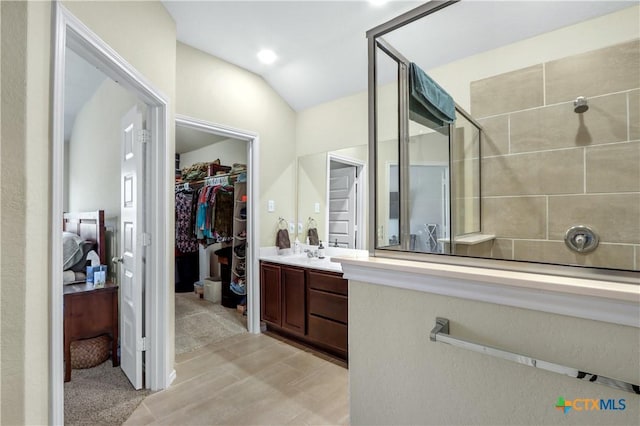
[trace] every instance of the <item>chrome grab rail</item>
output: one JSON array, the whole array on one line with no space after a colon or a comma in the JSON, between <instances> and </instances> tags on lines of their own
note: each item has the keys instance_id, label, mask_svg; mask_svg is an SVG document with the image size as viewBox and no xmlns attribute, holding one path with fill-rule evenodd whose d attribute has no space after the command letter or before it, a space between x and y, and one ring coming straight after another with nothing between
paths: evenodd
<instances>
[{"instance_id":1,"label":"chrome grab rail","mask_svg":"<svg viewBox=\"0 0 640 426\"><path fill-rule=\"evenodd\" d=\"M623 381L583 371L570 367L533 358L528 356L507 351L493 347L466 340L456 338L449 335L449 319L437 317L435 327L431 330L430 337L431 341L444 343L469 350L540 369L595 383L599 383L613 388L626 391L640 395L640 386Z\"/></svg>"}]
</instances>

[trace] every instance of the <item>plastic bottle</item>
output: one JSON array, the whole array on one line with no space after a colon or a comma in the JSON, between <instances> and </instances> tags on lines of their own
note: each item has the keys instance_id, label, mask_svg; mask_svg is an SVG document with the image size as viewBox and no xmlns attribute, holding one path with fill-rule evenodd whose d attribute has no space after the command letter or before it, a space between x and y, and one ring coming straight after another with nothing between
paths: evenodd
<instances>
[{"instance_id":1,"label":"plastic bottle","mask_svg":"<svg viewBox=\"0 0 640 426\"><path fill-rule=\"evenodd\" d=\"M318 258L320 259L324 259L325 256L324 247L321 240L320 242L319 240L318 254Z\"/></svg>"},{"instance_id":2,"label":"plastic bottle","mask_svg":"<svg viewBox=\"0 0 640 426\"><path fill-rule=\"evenodd\" d=\"M294 242L294 254L300 254L301 250L300 249L300 243L298 238L297 236Z\"/></svg>"}]
</instances>

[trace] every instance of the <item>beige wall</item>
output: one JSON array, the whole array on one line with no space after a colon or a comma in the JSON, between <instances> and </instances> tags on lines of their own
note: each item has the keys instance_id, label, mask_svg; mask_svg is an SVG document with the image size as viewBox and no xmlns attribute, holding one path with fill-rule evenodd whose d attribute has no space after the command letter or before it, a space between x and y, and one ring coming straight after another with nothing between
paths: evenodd
<instances>
[{"instance_id":1,"label":"beige wall","mask_svg":"<svg viewBox=\"0 0 640 426\"><path fill-rule=\"evenodd\" d=\"M321 152L325 152L360 145L366 145L368 141L367 137L368 131L367 92L363 92L335 100L298 112L296 124L296 153L298 157Z\"/></svg>"},{"instance_id":2,"label":"beige wall","mask_svg":"<svg viewBox=\"0 0 640 426\"><path fill-rule=\"evenodd\" d=\"M220 159L222 165L231 166L235 163L243 164L247 164L247 142L234 139L225 139L211 144L199 149L180 154L180 168L183 169L199 162L211 162Z\"/></svg>"},{"instance_id":3,"label":"beige wall","mask_svg":"<svg viewBox=\"0 0 640 426\"><path fill-rule=\"evenodd\" d=\"M275 236L277 231L278 217L290 218L294 216L295 208L295 154L296 150L295 137L295 126L296 114L286 103L261 77L179 42L177 48L177 105L176 110L179 114L257 133L260 138L260 171L259 182L261 199L257 201L259 207L261 234L258 241L261 246L271 246L275 244ZM275 200L275 212L267 212L267 200Z\"/></svg>"},{"instance_id":4,"label":"beige wall","mask_svg":"<svg viewBox=\"0 0 640 426\"><path fill-rule=\"evenodd\" d=\"M355 425L419 424L448 425L456 424L501 425L637 424L640 413L640 396L499 359L428 340L437 315L451 320L450 335L479 342L634 383L640 383L640 335L637 328L593 321L358 282L349 281L349 334L350 422ZM626 399L626 411L570 412L566 415L553 408L559 396L569 399L583 398Z\"/></svg>"},{"instance_id":5,"label":"beige wall","mask_svg":"<svg viewBox=\"0 0 640 426\"><path fill-rule=\"evenodd\" d=\"M2 348L1 375L2 424L17 424L21 423L42 424L47 422L48 396L46 381L48 374L48 357L42 355L48 351L48 266L46 260L34 267L31 259L46 259L48 255L47 239L49 230L48 210L49 198L48 192L49 160L48 154L49 120L49 31L42 31L50 26L49 3L3 2L0 6L2 10L2 126L1 167L2 175L0 223L3 249L0 261L2 321L1 326L1 344Z\"/></svg>"},{"instance_id":6,"label":"beige wall","mask_svg":"<svg viewBox=\"0 0 640 426\"><path fill-rule=\"evenodd\" d=\"M1 381L2 424L47 424L49 407L48 370L49 332L49 268L47 260L34 265L33 259L47 259L49 255L50 214L49 210L50 118L50 63L51 5L46 2L2 2L2 112L2 126L1 169L2 175L0 223L3 248L11 247L11 251L3 250L0 265L2 308L1 338L2 346ZM161 4L148 2L70 2L65 4L74 14L136 68L173 102L175 80L175 24ZM168 151L173 152L173 123L171 129ZM167 173L173 173L173 158L168 158ZM173 205L169 205L166 213L168 218L173 218ZM172 322L169 339L173 340ZM170 237L168 249L174 246Z\"/></svg>"},{"instance_id":7,"label":"beige wall","mask_svg":"<svg viewBox=\"0 0 640 426\"><path fill-rule=\"evenodd\" d=\"M300 157L321 152L333 151L368 144L368 123L367 92L362 92L318 105L298 112L296 123L296 155ZM379 104L383 114L390 115L397 109L397 91L390 85L380 87ZM397 135L396 120L393 126L388 121L379 131L379 139L385 141L393 138Z\"/></svg>"},{"instance_id":8,"label":"beige wall","mask_svg":"<svg viewBox=\"0 0 640 426\"><path fill-rule=\"evenodd\" d=\"M0 325L0 398L1 400L2 386L4 382L4 377L1 372L2 366L2 342L2 328ZM0 63L2 63L2 8L0 5ZM2 207L2 196L0 196L0 242L2 242L2 227L1 223L3 210ZM3 167L2 156L2 149L0 148L0 188L2 188L2 171ZM0 319L2 316L2 292L1 294L2 286L2 274L0 274ZM4 127L1 127L0 134L0 147L2 146L2 136ZM0 244L0 267L2 264L2 244ZM2 116L2 104L5 102L0 102L0 120ZM2 404L0 404L0 423L2 420ZM0 88L2 87L3 83L0 75ZM3 190L0 194L4 192Z\"/></svg>"},{"instance_id":9,"label":"beige wall","mask_svg":"<svg viewBox=\"0 0 640 426\"><path fill-rule=\"evenodd\" d=\"M302 223L303 227L303 231L298 236L300 242L305 244L310 222L309 217L315 221L319 239L326 243L327 227L326 213L327 209L327 153L322 152L298 158L298 184L297 213L298 221ZM319 204L319 213L315 213L315 203Z\"/></svg>"},{"instance_id":10,"label":"beige wall","mask_svg":"<svg viewBox=\"0 0 640 426\"><path fill-rule=\"evenodd\" d=\"M100 86L92 97L77 114L69 144L69 185L68 189L69 199L69 211L90 211L104 209L106 217L116 217L120 216L121 123L122 117L138 103L136 96L126 90L112 80L107 78ZM145 104L138 104L142 112Z\"/></svg>"}]
</instances>

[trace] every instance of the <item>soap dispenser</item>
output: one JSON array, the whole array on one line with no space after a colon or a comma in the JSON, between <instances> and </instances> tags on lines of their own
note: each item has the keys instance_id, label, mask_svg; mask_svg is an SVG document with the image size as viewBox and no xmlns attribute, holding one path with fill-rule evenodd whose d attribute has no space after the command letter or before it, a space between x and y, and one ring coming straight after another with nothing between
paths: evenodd
<instances>
[{"instance_id":1,"label":"soap dispenser","mask_svg":"<svg viewBox=\"0 0 640 426\"><path fill-rule=\"evenodd\" d=\"M299 254L301 253L300 246L300 242L297 236L294 242L294 254Z\"/></svg>"},{"instance_id":2,"label":"soap dispenser","mask_svg":"<svg viewBox=\"0 0 640 426\"><path fill-rule=\"evenodd\" d=\"M325 249L322 243L322 241L319 241L318 254L318 258L320 259L324 259L325 255Z\"/></svg>"}]
</instances>

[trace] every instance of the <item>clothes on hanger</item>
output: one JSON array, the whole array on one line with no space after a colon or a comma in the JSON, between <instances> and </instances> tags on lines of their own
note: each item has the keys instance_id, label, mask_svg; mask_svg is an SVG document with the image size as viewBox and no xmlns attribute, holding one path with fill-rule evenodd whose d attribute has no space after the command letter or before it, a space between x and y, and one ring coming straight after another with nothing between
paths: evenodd
<instances>
[{"instance_id":1,"label":"clothes on hanger","mask_svg":"<svg viewBox=\"0 0 640 426\"><path fill-rule=\"evenodd\" d=\"M207 246L216 243L233 241L233 225L234 189L232 185L206 185L198 187L198 184L191 184L188 188L176 190L176 247L180 252L187 253L198 250L198 243Z\"/></svg>"},{"instance_id":2,"label":"clothes on hanger","mask_svg":"<svg viewBox=\"0 0 640 426\"><path fill-rule=\"evenodd\" d=\"M175 238L175 244L177 249L182 253L190 253L198 251L198 242L193 233L192 208L194 193L193 191L180 191L175 194L175 225L176 229Z\"/></svg>"}]
</instances>

